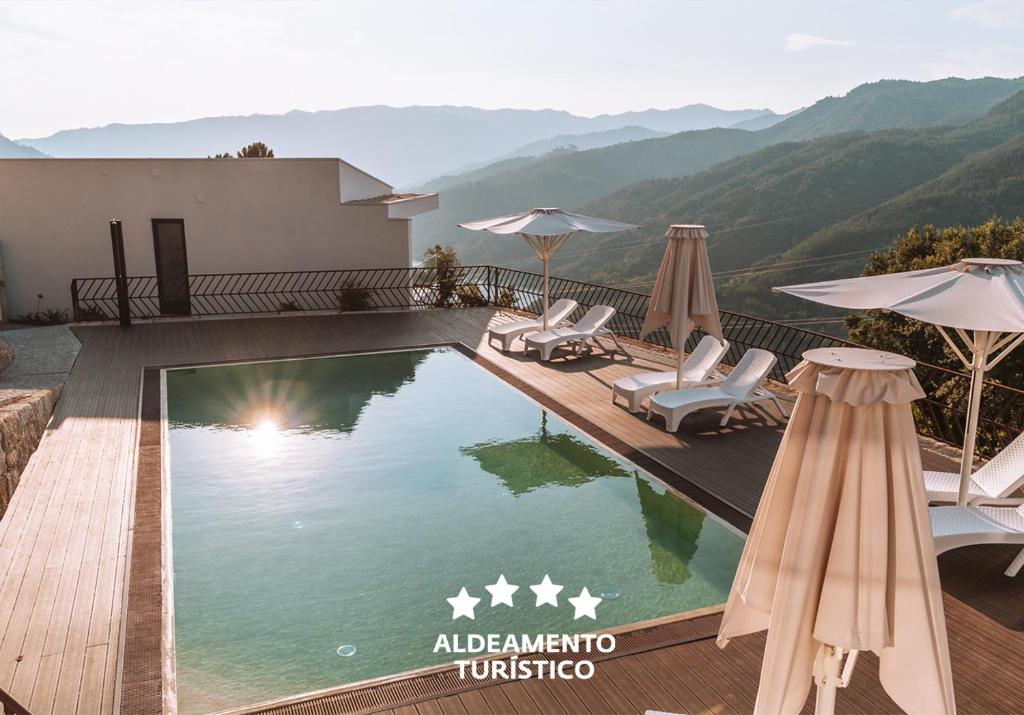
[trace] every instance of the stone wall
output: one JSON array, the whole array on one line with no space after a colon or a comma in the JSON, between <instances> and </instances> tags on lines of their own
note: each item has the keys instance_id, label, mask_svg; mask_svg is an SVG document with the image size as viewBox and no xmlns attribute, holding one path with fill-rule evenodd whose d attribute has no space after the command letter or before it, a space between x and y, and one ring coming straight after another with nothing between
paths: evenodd
<instances>
[{"instance_id":1,"label":"stone wall","mask_svg":"<svg viewBox=\"0 0 1024 715\"><path fill-rule=\"evenodd\" d=\"M60 384L54 386L36 390L2 391L18 393L13 395L0 396L0 518L4 513L19 483L21 475L31 456L38 446L61 390Z\"/></svg>"}]
</instances>

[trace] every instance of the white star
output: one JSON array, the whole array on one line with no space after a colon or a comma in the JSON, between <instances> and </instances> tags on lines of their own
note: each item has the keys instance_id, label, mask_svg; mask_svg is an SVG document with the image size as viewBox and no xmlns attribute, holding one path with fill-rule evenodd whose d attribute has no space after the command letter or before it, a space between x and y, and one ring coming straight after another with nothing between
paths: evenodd
<instances>
[{"instance_id":1,"label":"white star","mask_svg":"<svg viewBox=\"0 0 1024 715\"><path fill-rule=\"evenodd\" d=\"M462 616L475 620L474 608L480 602L480 598L470 596L464 586L456 597L451 597L446 599L453 608L453 612L452 621Z\"/></svg>"},{"instance_id":2,"label":"white star","mask_svg":"<svg viewBox=\"0 0 1024 715\"><path fill-rule=\"evenodd\" d=\"M562 585L553 584L547 573L540 584L530 586L530 589L537 595L535 607L540 607L541 605L548 604L557 607L557 594L564 589Z\"/></svg>"},{"instance_id":3,"label":"white star","mask_svg":"<svg viewBox=\"0 0 1024 715\"><path fill-rule=\"evenodd\" d=\"M578 597L570 597L568 600L575 608L574 620L586 616L592 619L596 620L596 606L603 600L599 597L591 596L587 588L583 587Z\"/></svg>"},{"instance_id":4,"label":"white star","mask_svg":"<svg viewBox=\"0 0 1024 715\"><path fill-rule=\"evenodd\" d=\"M512 594L518 590L519 586L509 584L502 573L495 584L485 586L485 588L491 595L491 607L503 604L513 607Z\"/></svg>"}]
</instances>

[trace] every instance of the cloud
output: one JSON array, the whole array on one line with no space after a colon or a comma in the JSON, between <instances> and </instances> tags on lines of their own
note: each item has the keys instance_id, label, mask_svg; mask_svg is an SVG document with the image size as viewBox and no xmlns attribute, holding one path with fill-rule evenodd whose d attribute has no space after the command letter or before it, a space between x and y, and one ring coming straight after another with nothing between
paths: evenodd
<instances>
[{"instance_id":1,"label":"cloud","mask_svg":"<svg viewBox=\"0 0 1024 715\"><path fill-rule=\"evenodd\" d=\"M785 36L784 49L791 51L802 51L816 47L822 47L826 46L835 47L848 47L853 45L853 42L828 38L801 33L795 33Z\"/></svg>"},{"instance_id":2,"label":"cloud","mask_svg":"<svg viewBox=\"0 0 1024 715\"><path fill-rule=\"evenodd\" d=\"M1024 28L1024 4L1017 0L984 0L978 3L964 6L950 10L949 15L952 19L967 22L988 29L1004 30Z\"/></svg>"}]
</instances>

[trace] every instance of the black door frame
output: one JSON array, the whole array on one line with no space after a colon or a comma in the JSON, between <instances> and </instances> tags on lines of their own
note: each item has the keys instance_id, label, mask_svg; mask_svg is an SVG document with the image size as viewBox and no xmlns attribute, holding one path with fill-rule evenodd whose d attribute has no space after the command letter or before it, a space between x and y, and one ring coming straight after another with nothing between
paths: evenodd
<instances>
[{"instance_id":1,"label":"black door frame","mask_svg":"<svg viewBox=\"0 0 1024 715\"><path fill-rule=\"evenodd\" d=\"M187 246L187 241L183 218L152 218L151 222L154 246L154 254L157 278L158 300L161 314L184 315L191 315ZM184 276L163 276L161 270L161 258L158 226L166 224L176 224L181 226L183 263L185 272ZM166 280L184 280L184 295L181 302L184 310L169 311L164 309L164 294L163 287ZM168 297L168 301L178 303L177 297Z\"/></svg>"}]
</instances>

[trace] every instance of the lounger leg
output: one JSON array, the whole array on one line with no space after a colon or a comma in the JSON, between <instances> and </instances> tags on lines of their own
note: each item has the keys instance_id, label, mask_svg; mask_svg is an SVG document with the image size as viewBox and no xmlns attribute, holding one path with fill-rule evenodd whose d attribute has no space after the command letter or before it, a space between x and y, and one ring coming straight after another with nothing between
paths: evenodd
<instances>
[{"instance_id":1,"label":"lounger leg","mask_svg":"<svg viewBox=\"0 0 1024 715\"><path fill-rule=\"evenodd\" d=\"M1024 565L1024 549L1022 549L1006 570L1005 575L1012 577L1016 576Z\"/></svg>"},{"instance_id":2,"label":"lounger leg","mask_svg":"<svg viewBox=\"0 0 1024 715\"><path fill-rule=\"evenodd\" d=\"M675 413L670 413L670 415L666 416L666 431L673 432L677 432L680 426L682 420L685 415L681 414L677 416Z\"/></svg>"},{"instance_id":3,"label":"lounger leg","mask_svg":"<svg viewBox=\"0 0 1024 715\"><path fill-rule=\"evenodd\" d=\"M730 419L737 405L735 402L729 405L720 423L722 427L726 426Z\"/></svg>"},{"instance_id":4,"label":"lounger leg","mask_svg":"<svg viewBox=\"0 0 1024 715\"><path fill-rule=\"evenodd\" d=\"M782 416L784 418L788 418L789 416L788 412L783 406L778 398L773 396L771 399Z\"/></svg>"},{"instance_id":5,"label":"lounger leg","mask_svg":"<svg viewBox=\"0 0 1024 715\"><path fill-rule=\"evenodd\" d=\"M625 349L620 342L614 332L609 332L607 335L612 339L617 349L624 354L629 355Z\"/></svg>"},{"instance_id":6,"label":"lounger leg","mask_svg":"<svg viewBox=\"0 0 1024 715\"><path fill-rule=\"evenodd\" d=\"M635 393L631 398L628 399L629 405L628 409L632 413L637 413L641 411L641 406L644 399L642 395L638 397Z\"/></svg>"}]
</instances>

